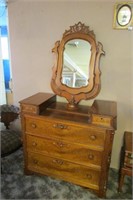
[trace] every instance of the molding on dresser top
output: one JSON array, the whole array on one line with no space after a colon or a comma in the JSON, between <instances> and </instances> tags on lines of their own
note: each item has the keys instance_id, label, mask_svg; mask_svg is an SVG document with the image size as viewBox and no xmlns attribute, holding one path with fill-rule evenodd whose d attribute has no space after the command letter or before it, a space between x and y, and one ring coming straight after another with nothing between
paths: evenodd
<instances>
[{"instance_id":1,"label":"molding on dresser top","mask_svg":"<svg viewBox=\"0 0 133 200\"><path fill-rule=\"evenodd\" d=\"M63 113L74 116L85 117L89 124L99 125L107 127L111 129L116 130L117 128L116 123L117 125L117 106L116 102L112 101L104 100L94 100L92 106L80 105L79 104L76 110L69 110L67 109L67 105L66 103L58 102L56 100L56 95L51 93L40 93L42 92L35 94L19 102L21 107L21 113L27 113L41 115L45 115L46 111L50 113L50 112ZM75 118L71 118L72 122ZM63 115L62 118L63 120Z\"/></svg>"}]
</instances>

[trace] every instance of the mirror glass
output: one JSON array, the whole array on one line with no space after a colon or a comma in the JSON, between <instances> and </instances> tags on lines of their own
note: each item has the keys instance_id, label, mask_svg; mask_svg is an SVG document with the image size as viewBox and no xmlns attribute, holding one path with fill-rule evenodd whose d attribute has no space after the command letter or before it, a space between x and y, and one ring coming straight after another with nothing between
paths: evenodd
<instances>
[{"instance_id":1,"label":"mirror glass","mask_svg":"<svg viewBox=\"0 0 133 200\"><path fill-rule=\"evenodd\" d=\"M118 11L117 16L117 21L120 26L125 26L130 22L132 15L132 13L130 7L127 5L123 5L123 7L122 5Z\"/></svg>"},{"instance_id":2,"label":"mirror glass","mask_svg":"<svg viewBox=\"0 0 133 200\"><path fill-rule=\"evenodd\" d=\"M89 42L85 40L81 39L71 39L73 40L69 40L65 45L63 55L63 64L62 73L61 82L69 87L74 88L78 88L89 85L88 84L89 76L89 69L91 53L91 46Z\"/></svg>"}]
</instances>

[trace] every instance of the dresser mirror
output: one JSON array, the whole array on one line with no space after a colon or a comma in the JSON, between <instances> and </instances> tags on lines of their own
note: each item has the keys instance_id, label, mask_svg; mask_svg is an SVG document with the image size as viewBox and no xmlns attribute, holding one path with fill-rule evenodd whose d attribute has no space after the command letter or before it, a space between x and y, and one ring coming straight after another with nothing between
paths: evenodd
<instances>
[{"instance_id":1,"label":"dresser mirror","mask_svg":"<svg viewBox=\"0 0 133 200\"><path fill-rule=\"evenodd\" d=\"M73 88L78 88L89 85L88 84L89 76L89 67L91 52L91 47L90 43L82 39L75 39L68 41L65 45L63 57L63 62L62 77L61 82L66 85Z\"/></svg>"},{"instance_id":2,"label":"dresser mirror","mask_svg":"<svg viewBox=\"0 0 133 200\"><path fill-rule=\"evenodd\" d=\"M56 56L55 64L53 68L52 80L51 81L51 86L54 93L58 95L67 99L68 103L68 109L76 109L78 104L82 100L86 100L94 98L98 94L100 90L100 70L99 68L101 55L104 54L103 48L101 43L96 41L96 38L94 33L89 27L79 21L76 25L70 26L69 30L65 31L61 40L56 42L52 52L54 52Z\"/></svg>"}]
</instances>

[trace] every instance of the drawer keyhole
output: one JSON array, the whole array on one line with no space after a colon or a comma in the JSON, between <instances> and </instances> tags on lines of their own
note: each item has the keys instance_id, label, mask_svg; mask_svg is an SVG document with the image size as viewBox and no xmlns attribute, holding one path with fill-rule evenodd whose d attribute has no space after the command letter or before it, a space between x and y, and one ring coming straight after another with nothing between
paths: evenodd
<instances>
[{"instance_id":1,"label":"drawer keyhole","mask_svg":"<svg viewBox=\"0 0 133 200\"><path fill-rule=\"evenodd\" d=\"M61 160L55 159L54 158L53 163L61 165L63 164L63 161Z\"/></svg>"},{"instance_id":2,"label":"drawer keyhole","mask_svg":"<svg viewBox=\"0 0 133 200\"><path fill-rule=\"evenodd\" d=\"M61 124L53 124L54 129L55 128L62 129L67 129L68 128L67 125Z\"/></svg>"}]
</instances>

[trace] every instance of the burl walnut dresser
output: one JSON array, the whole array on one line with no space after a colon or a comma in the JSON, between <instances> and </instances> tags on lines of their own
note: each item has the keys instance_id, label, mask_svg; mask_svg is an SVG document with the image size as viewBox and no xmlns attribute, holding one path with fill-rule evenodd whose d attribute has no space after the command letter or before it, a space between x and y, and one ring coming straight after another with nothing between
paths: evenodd
<instances>
[{"instance_id":1,"label":"burl walnut dresser","mask_svg":"<svg viewBox=\"0 0 133 200\"><path fill-rule=\"evenodd\" d=\"M116 103L111 101L94 100L94 102L91 107L84 105L79 105L77 109L71 110L66 109L67 103L57 102L55 94L43 93L38 93L21 101L20 100L23 135L24 159L25 174L30 174L35 173L58 178L93 190L97 193L99 197L106 197L106 192L111 155L113 140L116 127Z\"/></svg>"}]
</instances>

